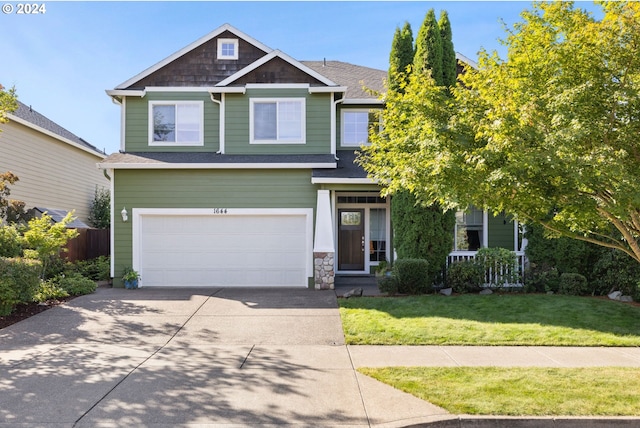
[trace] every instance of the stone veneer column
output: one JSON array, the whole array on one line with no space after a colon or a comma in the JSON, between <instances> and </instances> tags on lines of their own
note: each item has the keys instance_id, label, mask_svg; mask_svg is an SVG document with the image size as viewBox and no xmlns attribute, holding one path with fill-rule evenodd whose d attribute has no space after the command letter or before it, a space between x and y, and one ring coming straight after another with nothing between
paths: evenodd
<instances>
[{"instance_id":1,"label":"stone veneer column","mask_svg":"<svg viewBox=\"0 0 640 428\"><path fill-rule=\"evenodd\" d=\"M335 270L334 269L334 252L314 252L314 271L315 289L334 289Z\"/></svg>"},{"instance_id":2,"label":"stone veneer column","mask_svg":"<svg viewBox=\"0 0 640 428\"><path fill-rule=\"evenodd\" d=\"M335 266L334 261L335 248L334 243L334 232L331 213L330 190L317 190L316 218L314 244L313 252L314 262L314 280L316 289L334 289Z\"/></svg>"}]
</instances>

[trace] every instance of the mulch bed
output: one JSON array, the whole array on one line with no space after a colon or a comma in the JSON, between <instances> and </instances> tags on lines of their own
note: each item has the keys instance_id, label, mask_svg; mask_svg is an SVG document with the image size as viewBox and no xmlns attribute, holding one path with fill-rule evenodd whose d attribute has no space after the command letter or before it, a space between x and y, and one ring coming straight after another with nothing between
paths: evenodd
<instances>
[{"instance_id":1,"label":"mulch bed","mask_svg":"<svg viewBox=\"0 0 640 428\"><path fill-rule=\"evenodd\" d=\"M36 303L20 304L16 306L10 315L0 316L0 329L18 322L63 303L71 299L71 297L49 301L45 303Z\"/></svg>"}]
</instances>

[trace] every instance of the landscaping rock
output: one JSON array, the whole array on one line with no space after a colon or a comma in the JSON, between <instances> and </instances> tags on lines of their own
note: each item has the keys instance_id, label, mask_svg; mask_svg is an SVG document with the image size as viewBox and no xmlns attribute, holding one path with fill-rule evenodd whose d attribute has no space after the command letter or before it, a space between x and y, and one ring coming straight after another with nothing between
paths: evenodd
<instances>
[{"instance_id":1,"label":"landscaping rock","mask_svg":"<svg viewBox=\"0 0 640 428\"><path fill-rule=\"evenodd\" d=\"M344 298L357 297L361 297L363 293L363 289L361 288L354 288L343 295Z\"/></svg>"},{"instance_id":2,"label":"landscaping rock","mask_svg":"<svg viewBox=\"0 0 640 428\"><path fill-rule=\"evenodd\" d=\"M452 288L444 288L440 290L439 293L446 296L450 296L452 293Z\"/></svg>"},{"instance_id":3,"label":"landscaping rock","mask_svg":"<svg viewBox=\"0 0 640 428\"><path fill-rule=\"evenodd\" d=\"M608 295L609 299L614 300L620 300L621 295L622 297L622 292L620 291L613 291Z\"/></svg>"},{"instance_id":4,"label":"landscaping rock","mask_svg":"<svg viewBox=\"0 0 640 428\"><path fill-rule=\"evenodd\" d=\"M493 291L491 289L487 288L484 289L478 293L481 295L488 295L493 294Z\"/></svg>"},{"instance_id":5,"label":"landscaping rock","mask_svg":"<svg viewBox=\"0 0 640 428\"><path fill-rule=\"evenodd\" d=\"M624 302L633 302L633 298L630 296L622 295L624 296L620 296L619 301Z\"/></svg>"}]
</instances>

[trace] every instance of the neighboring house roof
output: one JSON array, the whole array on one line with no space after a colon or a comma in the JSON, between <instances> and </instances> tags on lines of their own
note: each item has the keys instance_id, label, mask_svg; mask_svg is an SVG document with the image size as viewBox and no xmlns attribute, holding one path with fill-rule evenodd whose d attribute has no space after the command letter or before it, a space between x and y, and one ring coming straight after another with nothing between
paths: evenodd
<instances>
[{"instance_id":1,"label":"neighboring house roof","mask_svg":"<svg viewBox=\"0 0 640 428\"><path fill-rule=\"evenodd\" d=\"M94 146L36 111L31 106L27 106L18 100L18 108L13 112L7 115L10 120L47 134L62 141L103 158L105 157L105 154Z\"/></svg>"},{"instance_id":2,"label":"neighboring house roof","mask_svg":"<svg viewBox=\"0 0 640 428\"><path fill-rule=\"evenodd\" d=\"M208 152L139 152L135 153L115 153L106 158L100 165L103 169L117 167L122 169L151 168L230 168L237 169L246 166L252 168L275 168L279 167L286 168L336 168L336 161L333 155L329 154L281 155L231 155Z\"/></svg>"},{"instance_id":3,"label":"neighboring house roof","mask_svg":"<svg viewBox=\"0 0 640 428\"><path fill-rule=\"evenodd\" d=\"M50 216L54 223L60 223L63 219L69 212L64 210L58 209L54 209L42 207L34 207L34 210L41 215L46 212L48 216ZM67 224L67 228L90 228L90 226L80 220L76 218L71 223Z\"/></svg>"},{"instance_id":4,"label":"neighboring house roof","mask_svg":"<svg viewBox=\"0 0 640 428\"><path fill-rule=\"evenodd\" d=\"M351 100L366 100L371 101L379 98L378 94L386 92L384 81L387 79L387 72L382 70L366 67L338 61L300 61L306 66L340 85L348 88L344 98Z\"/></svg>"}]
</instances>

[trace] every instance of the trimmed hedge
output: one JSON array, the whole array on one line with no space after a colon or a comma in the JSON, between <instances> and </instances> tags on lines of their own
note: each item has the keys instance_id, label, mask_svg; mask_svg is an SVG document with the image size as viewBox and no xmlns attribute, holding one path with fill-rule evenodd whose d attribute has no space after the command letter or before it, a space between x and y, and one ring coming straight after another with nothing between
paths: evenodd
<instances>
[{"instance_id":1,"label":"trimmed hedge","mask_svg":"<svg viewBox=\"0 0 640 428\"><path fill-rule=\"evenodd\" d=\"M392 271L392 276L397 282L397 288L399 293L404 294L425 294L432 291L432 280L429 268L429 263L424 259L416 259L409 258L397 260Z\"/></svg>"}]
</instances>

